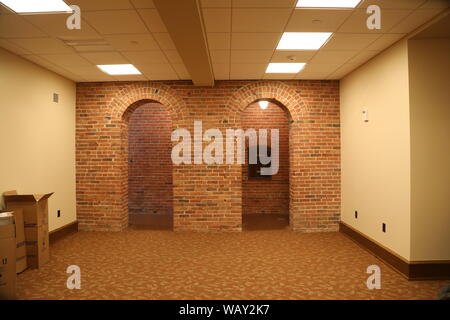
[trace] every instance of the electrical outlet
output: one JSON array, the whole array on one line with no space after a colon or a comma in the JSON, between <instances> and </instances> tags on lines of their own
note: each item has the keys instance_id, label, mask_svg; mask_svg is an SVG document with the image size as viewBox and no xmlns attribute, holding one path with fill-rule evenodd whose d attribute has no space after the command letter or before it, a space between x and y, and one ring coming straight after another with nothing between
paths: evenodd
<instances>
[{"instance_id":1,"label":"electrical outlet","mask_svg":"<svg viewBox=\"0 0 450 320\"><path fill-rule=\"evenodd\" d=\"M359 218L358 217L358 211L355 211L355 219Z\"/></svg>"},{"instance_id":2,"label":"electrical outlet","mask_svg":"<svg viewBox=\"0 0 450 320\"><path fill-rule=\"evenodd\" d=\"M382 232L384 232L385 234L386 230L386 224L384 223L382 223Z\"/></svg>"},{"instance_id":3,"label":"electrical outlet","mask_svg":"<svg viewBox=\"0 0 450 320\"><path fill-rule=\"evenodd\" d=\"M60 217L61 215L61 210L57 210L57 217Z\"/></svg>"}]
</instances>

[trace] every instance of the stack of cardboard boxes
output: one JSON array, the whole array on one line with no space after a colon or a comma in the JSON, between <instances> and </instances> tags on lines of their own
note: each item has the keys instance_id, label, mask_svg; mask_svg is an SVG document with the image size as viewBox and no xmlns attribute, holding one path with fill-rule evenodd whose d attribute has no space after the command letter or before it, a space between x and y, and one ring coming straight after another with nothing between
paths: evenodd
<instances>
[{"instance_id":1,"label":"stack of cardboard boxes","mask_svg":"<svg viewBox=\"0 0 450 320\"><path fill-rule=\"evenodd\" d=\"M0 213L0 246L0 299L14 299L15 295L15 284L16 274L24 271L27 267L32 268L38 268L45 264L50 259L49 248L48 211L48 199L53 193L41 195L18 195L16 191L12 191L4 193L6 208L8 212Z\"/></svg>"},{"instance_id":2,"label":"stack of cardboard boxes","mask_svg":"<svg viewBox=\"0 0 450 320\"><path fill-rule=\"evenodd\" d=\"M16 240L15 236L16 234L14 220L14 216L12 212L2 212L0 215L0 299L15 299L16 273Z\"/></svg>"}]
</instances>

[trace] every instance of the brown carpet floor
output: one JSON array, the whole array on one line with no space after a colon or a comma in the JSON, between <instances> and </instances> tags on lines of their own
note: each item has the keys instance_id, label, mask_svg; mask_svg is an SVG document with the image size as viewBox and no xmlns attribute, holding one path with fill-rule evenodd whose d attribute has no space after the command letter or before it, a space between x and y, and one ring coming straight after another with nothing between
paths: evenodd
<instances>
[{"instance_id":1,"label":"brown carpet floor","mask_svg":"<svg viewBox=\"0 0 450 320\"><path fill-rule=\"evenodd\" d=\"M120 233L98 232L78 232L56 242L51 248L51 261L39 270L27 270L18 276L18 299L25 299L435 299L440 289L450 281L408 281L396 272L340 233L298 233L287 230L259 231L245 231L241 233L215 233L211 234L129 229ZM366 268L374 263L381 267L381 290L368 290L366 286ZM78 265L81 269L81 290L66 289L66 268L70 265Z\"/></svg>"}]
</instances>

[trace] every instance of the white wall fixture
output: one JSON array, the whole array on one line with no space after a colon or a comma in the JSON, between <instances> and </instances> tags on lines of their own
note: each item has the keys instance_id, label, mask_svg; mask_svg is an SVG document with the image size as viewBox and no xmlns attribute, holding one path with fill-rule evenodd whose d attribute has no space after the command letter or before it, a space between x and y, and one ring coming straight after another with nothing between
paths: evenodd
<instances>
[{"instance_id":1,"label":"white wall fixture","mask_svg":"<svg viewBox=\"0 0 450 320\"><path fill-rule=\"evenodd\" d=\"M369 122L369 114L367 109L363 109L362 112L362 118L364 122Z\"/></svg>"}]
</instances>

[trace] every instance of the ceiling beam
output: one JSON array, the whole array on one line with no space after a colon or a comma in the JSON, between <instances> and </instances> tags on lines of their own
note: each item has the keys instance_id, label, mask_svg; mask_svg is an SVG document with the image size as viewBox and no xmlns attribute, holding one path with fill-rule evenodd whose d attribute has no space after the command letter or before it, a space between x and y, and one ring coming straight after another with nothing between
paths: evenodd
<instances>
[{"instance_id":1,"label":"ceiling beam","mask_svg":"<svg viewBox=\"0 0 450 320\"><path fill-rule=\"evenodd\" d=\"M192 79L194 85L201 86L214 86L214 76L206 38L206 34L200 7L199 0L153 0L154 4L160 15Z\"/></svg>"}]
</instances>

